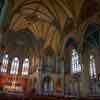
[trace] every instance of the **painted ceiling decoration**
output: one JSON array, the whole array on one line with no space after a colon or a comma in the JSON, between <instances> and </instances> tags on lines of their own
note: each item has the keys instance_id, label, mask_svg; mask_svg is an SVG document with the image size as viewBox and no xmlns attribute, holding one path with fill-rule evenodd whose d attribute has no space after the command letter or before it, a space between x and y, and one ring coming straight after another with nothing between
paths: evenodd
<instances>
[{"instance_id":1,"label":"painted ceiling decoration","mask_svg":"<svg viewBox=\"0 0 100 100\"><path fill-rule=\"evenodd\" d=\"M83 35L81 35L82 33L83 32L79 29L85 24L83 23L88 23L88 20L95 17L98 14L100 14L100 0L22 0L18 1L14 0L9 0L9 2L6 1L5 5L2 5L6 8L5 9L1 14L2 18L0 18L0 31L5 34L4 37L6 37L8 40L11 33L10 33L13 29L13 35L16 35L16 32L20 32L22 30L27 29L30 31L29 34L33 34L34 37L39 40L40 39L43 41L36 45L38 45L37 48L41 48L41 51L45 51L45 48L49 53L48 47L52 49L54 53L55 54L59 55L60 54L62 50L60 49L63 47L64 41L67 36L69 36L70 32L74 32L76 36L75 38L76 38L75 40L79 42L81 39ZM20 39L21 41L18 41L18 44L24 44L22 41L25 42L20 36ZM5 23L5 19L3 18L7 18L6 23L4 26L2 23ZM36 41L34 43L30 45L35 45ZM26 42L25 44L27 44L28 42L28 39ZM7 38L7 34L9 33L9 35ZM0 3L1 4L2 4L1 0ZM33 39L32 41L34 41L34 38ZM68 40L67 38L67 40L66 43ZM1 7L0 9L1 11Z\"/></svg>"}]
</instances>

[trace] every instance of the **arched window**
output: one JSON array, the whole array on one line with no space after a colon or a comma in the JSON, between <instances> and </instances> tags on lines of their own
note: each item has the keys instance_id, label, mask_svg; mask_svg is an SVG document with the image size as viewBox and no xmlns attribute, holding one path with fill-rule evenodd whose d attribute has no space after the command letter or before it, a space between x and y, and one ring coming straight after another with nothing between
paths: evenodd
<instances>
[{"instance_id":1,"label":"arched window","mask_svg":"<svg viewBox=\"0 0 100 100\"><path fill-rule=\"evenodd\" d=\"M28 75L29 67L29 59L27 58L26 57L23 63L22 74L23 75Z\"/></svg>"},{"instance_id":2,"label":"arched window","mask_svg":"<svg viewBox=\"0 0 100 100\"><path fill-rule=\"evenodd\" d=\"M1 72L7 72L8 62L9 64L9 59L8 54L5 54L3 58L1 68Z\"/></svg>"},{"instance_id":3,"label":"arched window","mask_svg":"<svg viewBox=\"0 0 100 100\"><path fill-rule=\"evenodd\" d=\"M92 78L96 78L96 71L95 60L93 55L90 55L90 77Z\"/></svg>"},{"instance_id":4,"label":"arched window","mask_svg":"<svg viewBox=\"0 0 100 100\"><path fill-rule=\"evenodd\" d=\"M19 62L19 61L18 57L15 57L12 62L11 69L10 73L16 75L18 74Z\"/></svg>"},{"instance_id":5,"label":"arched window","mask_svg":"<svg viewBox=\"0 0 100 100\"><path fill-rule=\"evenodd\" d=\"M72 63L71 61L72 65L72 73L82 72L81 71L81 67L79 57L77 52L74 48L72 51Z\"/></svg>"}]
</instances>

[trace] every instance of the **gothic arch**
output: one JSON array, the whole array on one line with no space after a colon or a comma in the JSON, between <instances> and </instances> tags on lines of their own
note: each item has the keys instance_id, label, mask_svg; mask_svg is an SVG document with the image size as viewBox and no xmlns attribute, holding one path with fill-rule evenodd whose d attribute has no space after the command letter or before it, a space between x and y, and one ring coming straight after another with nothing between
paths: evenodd
<instances>
[{"instance_id":1,"label":"gothic arch","mask_svg":"<svg viewBox=\"0 0 100 100\"><path fill-rule=\"evenodd\" d=\"M44 93L50 93L51 94L54 90L54 80L49 76L45 76L42 81L42 89Z\"/></svg>"},{"instance_id":2,"label":"gothic arch","mask_svg":"<svg viewBox=\"0 0 100 100\"><path fill-rule=\"evenodd\" d=\"M5 0L1 0L0 3L0 16L2 12L2 8L3 9L5 4Z\"/></svg>"},{"instance_id":3,"label":"gothic arch","mask_svg":"<svg viewBox=\"0 0 100 100\"><path fill-rule=\"evenodd\" d=\"M83 49L86 47L90 48L88 49L96 48L100 48L100 43L99 39L100 35L100 24L96 23L88 23L87 27L84 33L82 43Z\"/></svg>"},{"instance_id":4,"label":"gothic arch","mask_svg":"<svg viewBox=\"0 0 100 100\"><path fill-rule=\"evenodd\" d=\"M96 16L93 16L82 23L79 27L79 33L81 34L81 38L80 41L81 39L80 44L81 48L84 40L83 38L87 29L89 25L94 23L95 24L100 25L100 12L99 12L94 15Z\"/></svg>"},{"instance_id":5,"label":"gothic arch","mask_svg":"<svg viewBox=\"0 0 100 100\"><path fill-rule=\"evenodd\" d=\"M66 43L67 45L68 43L67 48L72 45L77 49L78 45L78 42L76 34L73 32L71 32L67 35L66 36L63 40L63 43L61 51L61 55L65 54L64 53L64 49L65 51ZM70 41L71 40L73 41Z\"/></svg>"}]
</instances>

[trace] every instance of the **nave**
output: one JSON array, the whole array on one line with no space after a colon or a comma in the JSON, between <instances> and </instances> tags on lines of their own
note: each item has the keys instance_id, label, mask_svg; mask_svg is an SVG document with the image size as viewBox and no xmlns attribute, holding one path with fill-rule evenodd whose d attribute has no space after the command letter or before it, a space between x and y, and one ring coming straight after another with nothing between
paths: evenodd
<instances>
[{"instance_id":1,"label":"nave","mask_svg":"<svg viewBox=\"0 0 100 100\"><path fill-rule=\"evenodd\" d=\"M91 99L99 99L100 95L100 0L18 0L0 0L0 100L7 99L49 99L73 99L71 100L83 99L87 100Z\"/></svg>"}]
</instances>

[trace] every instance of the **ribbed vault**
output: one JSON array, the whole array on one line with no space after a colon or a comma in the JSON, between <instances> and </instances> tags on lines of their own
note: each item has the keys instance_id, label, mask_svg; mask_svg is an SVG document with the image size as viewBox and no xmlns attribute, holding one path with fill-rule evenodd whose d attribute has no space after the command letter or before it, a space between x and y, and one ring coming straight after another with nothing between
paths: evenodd
<instances>
[{"instance_id":1,"label":"ribbed vault","mask_svg":"<svg viewBox=\"0 0 100 100\"><path fill-rule=\"evenodd\" d=\"M75 34L78 40L78 42L81 38L81 34L80 27L89 19L99 14L100 8L100 1L98 0L22 0L18 1L14 0L9 0L8 4L10 5L9 7L8 18L8 22L4 28L3 32L7 33L12 30L17 31L19 31L28 28L36 38L41 38L46 42L43 44L41 44L41 50L45 51L44 49L48 48L48 47L52 48L55 54L59 54L61 53L61 49L63 46L63 42L64 44L65 37L69 36L69 33L73 31Z\"/></svg>"}]
</instances>

